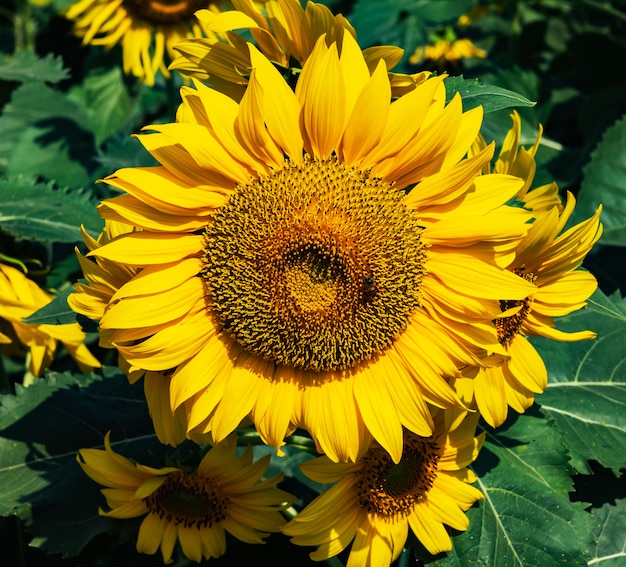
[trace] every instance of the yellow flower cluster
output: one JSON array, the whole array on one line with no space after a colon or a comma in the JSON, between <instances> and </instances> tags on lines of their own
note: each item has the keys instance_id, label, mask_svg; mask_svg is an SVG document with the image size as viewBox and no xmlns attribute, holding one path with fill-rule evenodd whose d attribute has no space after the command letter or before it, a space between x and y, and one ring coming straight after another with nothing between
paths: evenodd
<instances>
[{"instance_id":1,"label":"yellow flower cluster","mask_svg":"<svg viewBox=\"0 0 626 567\"><path fill-rule=\"evenodd\" d=\"M32 324L22 321L49 303L53 297L16 268L9 265L0 264L0 349L3 355L25 358L27 371L24 381L25 386L33 377L41 377L45 371L52 364L59 342L71 357L76 361L81 371L89 372L101 366L100 362L92 355L84 344L85 336L77 323L60 325L48 324Z\"/></svg>"},{"instance_id":2,"label":"yellow flower cluster","mask_svg":"<svg viewBox=\"0 0 626 567\"><path fill-rule=\"evenodd\" d=\"M526 336L575 341L594 337L588 330L568 335L555 328L554 318L584 307L597 282L579 266L602 232L598 214L564 231L576 203L570 193L562 204L555 184L534 188L535 156L542 135L530 149L519 148L519 116L493 164L494 146L481 139L482 108L464 111L458 94L447 103L443 77L393 75L398 52L389 46L362 51L347 20L310 1L304 9L296 0L269 0L262 5L239 0L234 11L197 13L210 37L182 41L172 66L194 80L183 89L175 123L149 125L138 139L160 165L119 170L103 180L121 193L98 206L107 227L98 241L86 237L87 255L78 254L86 280L68 300L74 310L99 321L100 346L118 350L120 364L132 381L142 379L158 439L170 445L209 436L214 448L207 454L233 455L233 432L243 425L253 425L263 442L282 453L287 437L302 429L309 434L321 456L302 467L313 480L334 485L284 526L275 517L291 500L275 492L239 505L238 495L251 487L227 480L238 476L224 456L211 471L203 459L195 472L141 467L114 453L108 439L105 451L82 450L84 471L104 486L112 517L146 516L138 540L138 550L152 554L160 547L167 562L178 539L186 556L195 561L224 553L224 529L244 541L260 541L255 530L282 531L297 545L319 546L312 559L327 560L351 546L347 567L390 564L401 553L410 529L432 554L452 549L447 527L467 529L466 510L482 497L469 466L477 456L485 435L475 433L479 416L495 428L506 419L509 408L522 413L547 386L546 367ZM171 496L187 495L197 507L190 511ZM255 43L247 42L233 30L248 29ZM275 479L260 484L273 492Z\"/></svg>"}]
</instances>

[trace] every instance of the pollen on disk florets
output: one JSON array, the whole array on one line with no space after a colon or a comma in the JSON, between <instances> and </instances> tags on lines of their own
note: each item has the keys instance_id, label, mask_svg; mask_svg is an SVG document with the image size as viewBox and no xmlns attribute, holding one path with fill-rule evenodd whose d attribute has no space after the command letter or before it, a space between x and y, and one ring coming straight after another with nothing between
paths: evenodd
<instances>
[{"instance_id":1,"label":"pollen on disk florets","mask_svg":"<svg viewBox=\"0 0 626 567\"><path fill-rule=\"evenodd\" d=\"M237 188L227 204L217 211L205 234L204 275L213 309L219 314L224 326L244 348L275 363L312 371L330 371L348 368L385 350L405 327L411 314L419 305L419 290L425 271L426 252L418 216L403 203L404 193L366 171L342 163L334 156L324 160L307 156L300 164L287 160L283 167Z\"/></svg>"},{"instance_id":2,"label":"pollen on disk florets","mask_svg":"<svg viewBox=\"0 0 626 567\"><path fill-rule=\"evenodd\" d=\"M188 21L192 19L195 12L208 6L208 0L123 0L123 5L126 10L135 16L147 22L154 24L174 24L183 21Z\"/></svg>"},{"instance_id":3,"label":"pollen on disk florets","mask_svg":"<svg viewBox=\"0 0 626 567\"><path fill-rule=\"evenodd\" d=\"M422 498L431 487L437 475L437 465L439 458L439 448L434 438L423 438L408 432L405 440L401 460L397 463L393 462L389 453L380 447L371 447L361 460L363 465L357 473L359 477L356 485L359 504L369 512L384 516L410 513L416 502Z\"/></svg>"}]
</instances>

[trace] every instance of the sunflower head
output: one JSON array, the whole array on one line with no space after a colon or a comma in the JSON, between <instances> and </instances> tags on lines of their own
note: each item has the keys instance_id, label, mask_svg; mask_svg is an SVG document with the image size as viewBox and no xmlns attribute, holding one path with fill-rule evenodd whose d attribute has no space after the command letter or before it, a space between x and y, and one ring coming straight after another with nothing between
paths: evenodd
<instances>
[{"instance_id":1,"label":"sunflower head","mask_svg":"<svg viewBox=\"0 0 626 567\"><path fill-rule=\"evenodd\" d=\"M433 436L423 437L405 431L402 459L394 463L386 451L374 442L355 464L346 465L331 462L324 456L302 464L303 473L314 481L333 485L306 506L282 530L296 545L320 545L310 558L320 561L336 555L352 544L347 565L358 567L374 564L389 565L398 557L404 546L409 528L432 555L452 549L450 537L444 525L465 531L469 524L464 512L484 496L470 484L475 480L475 474L466 468L477 457L484 440L484 433L474 436L479 414L474 413L465 418L460 414L455 418L442 412L435 412ZM335 526L330 532L328 526Z\"/></svg>"},{"instance_id":2,"label":"sunflower head","mask_svg":"<svg viewBox=\"0 0 626 567\"><path fill-rule=\"evenodd\" d=\"M403 204L404 193L370 174L342 163L334 155L326 159L307 157L300 163L286 161L283 167L239 188L226 205L218 210L211 225L206 229L202 273L207 285L212 307L219 315L224 326L245 349L274 362L307 371L321 372L346 369L385 351L405 327L411 314L419 305L419 289L425 270L425 254L418 217Z\"/></svg>"},{"instance_id":3,"label":"sunflower head","mask_svg":"<svg viewBox=\"0 0 626 567\"><path fill-rule=\"evenodd\" d=\"M160 548L165 563L171 563L177 541L186 557L196 562L223 555L226 550L226 532L249 543L263 543L270 532L277 532L285 522L280 513L293 502L293 496L275 487L282 477L278 476L261 480L269 465L269 455L254 463L251 447L238 455L235 435L210 448L197 466L175 466L155 468L136 463L113 451L109 432L104 439L105 449L81 449L77 458L84 472L101 485L109 507L108 511L100 510L100 514L119 519L143 517L137 540L137 551L154 555Z\"/></svg>"},{"instance_id":4,"label":"sunflower head","mask_svg":"<svg viewBox=\"0 0 626 567\"><path fill-rule=\"evenodd\" d=\"M190 37L202 37L206 33L194 18L194 13L201 9L217 10L215 4L209 0L78 0L64 10L64 16L74 22L74 33L82 38L83 44L102 46L109 49L119 44L122 48L124 72L138 78L149 86L153 86L158 72L169 78L168 64L174 55L173 47L178 41Z\"/></svg>"},{"instance_id":5,"label":"sunflower head","mask_svg":"<svg viewBox=\"0 0 626 567\"><path fill-rule=\"evenodd\" d=\"M293 88L262 53L249 43L250 81L240 101L198 82L181 90L183 101L174 124L154 124L139 139L161 166L122 169L105 180L124 192L99 206L102 217L137 228L89 251L97 266L109 262L136 274L111 296L100 319L100 336L119 351L129 368L168 376L147 389L160 388L150 399L167 399L172 412L185 412L188 435L209 433L219 442L250 417L264 441L278 448L297 426L309 430L320 450L339 461L356 460L373 436L397 463L401 459L404 427L416 435L430 436L433 426L428 404L444 407L463 407L447 380L463 366L480 365L483 355L505 351L488 325L497 315L501 296L519 300L532 294L534 285L502 269L502 248L508 254L527 230L528 211L503 205L518 192L523 182L513 176L479 175L492 154L492 146L465 159L482 123L481 108L464 113L459 96L448 103L442 77L432 77L396 99L383 57L372 71L354 37L346 31L340 47L320 36Z\"/></svg>"}]
</instances>

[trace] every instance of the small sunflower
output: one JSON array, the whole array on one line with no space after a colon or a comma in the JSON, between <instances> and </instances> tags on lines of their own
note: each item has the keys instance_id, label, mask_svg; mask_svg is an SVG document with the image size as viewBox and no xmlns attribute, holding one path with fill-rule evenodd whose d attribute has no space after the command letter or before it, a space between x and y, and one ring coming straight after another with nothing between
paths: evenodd
<instances>
[{"instance_id":1,"label":"small sunflower","mask_svg":"<svg viewBox=\"0 0 626 567\"><path fill-rule=\"evenodd\" d=\"M23 320L48 304L54 298L17 269L11 266L0 264L0 347L4 355L26 355L28 371L33 377L40 377L53 361L59 341L84 372L90 372L101 366L100 362L93 356L84 343L86 337L77 323L59 325L33 324L24 323Z\"/></svg>"},{"instance_id":2,"label":"small sunflower","mask_svg":"<svg viewBox=\"0 0 626 567\"><path fill-rule=\"evenodd\" d=\"M195 38L179 42L174 49L180 54L169 66L184 75L204 82L237 100L241 98L248 82L251 63L247 42L234 31L247 30L252 37L257 48L286 74L291 73L297 74L312 52L318 38L325 36L327 45L335 43L340 53L345 31L356 38L356 32L349 22L340 14L334 15L328 7L322 4L308 1L304 8L298 0L267 0L261 3L248 0L232 0L235 9L218 13L208 10L200 10L195 14L208 33L206 38ZM383 58L390 70L402 59L403 50L396 46L385 45L364 49L363 54L372 73L379 60ZM389 73L393 94L400 94L415 87L428 78L428 73L419 73L412 75Z\"/></svg>"},{"instance_id":3,"label":"small sunflower","mask_svg":"<svg viewBox=\"0 0 626 567\"><path fill-rule=\"evenodd\" d=\"M123 53L123 66L124 72L143 80L148 86L153 86L159 69L165 77L169 77L168 63L174 56L173 46L178 42L189 37L203 37L204 31L193 15L197 10L204 9L218 11L216 4L208 0L79 0L67 8L64 12L65 17L74 21L74 33L82 39L83 44L103 46L108 49L121 42Z\"/></svg>"},{"instance_id":4,"label":"small sunflower","mask_svg":"<svg viewBox=\"0 0 626 567\"><path fill-rule=\"evenodd\" d=\"M478 175L491 156L491 148L470 159L463 159L480 129L481 108L464 113L458 95L447 105L442 77L432 78L392 103L389 76L382 60L372 76L356 41L346 33L341 54L321 38L303 68L294 93L268 59L250 45L253 70L250 83L240 103L201 84L183 89L177 124L154 125L140 140L162 166L121 169L105 180L125 193L100 204L101 216L140 228L89 252L88 258L111 261L139 272L116 292L100 321L101 344L117 349L132 370L167 372L172 411L185 406L189 433L210 433L220 442L249 416L265 442L280 449L285 436L299 426L309 431L321 451L335 460L355 460L372 436L399 462L404 427L423 437L433 433L429 404L441 407L463 406L446 380L464 366L483 365L485 355L505 354L491 321L500 313L499 297L522 299L533 293L535 285L501 267L528 229L529 212L502 205L517 194L524 182L510 175Z\"/></svg>"},{"instance_id":5,"label":"small sunflower","mask_svg":"<svg viewBox=\"0 0 626 567\"><path fill-rule=\"evenodd\" d=\"M501 299L500 304L503 314L494 320L500 342L508 354L501 366L466 369L466 374L474 376L469 380L456 380L457 389L464 400L474 398L480 412L488 423L494 427L502 424L508 415L508 406L521 413L533 404L535 394L544 392L548 379L545 363L526 337L541 336L560 341L577 341L595 338L596 334L590 331L582 331L568 334L556 329L554 318L566 315L582 308L597 286L597 281L591 273L578 269L584 258L603 233L600 221L601 206L594 216L562 232L575 208L575 197L568 191L565 206L561 202L555 182L531 190L536 168L534 158L541 136L540 128L535 144L528 150L518 148L521 125L518 114L513 113L513 126L505 140L493 170L518 175L525 180L524 186L516 198L533 211L535 218L527 235L521 242L507 269L533 283L537 291L522 300Z\"/></svg>"},{"instance_id":6,"label":"small sunflower","mask_svg":"<svg viewBox=\"0 0 626 567\"><path fill-rule=\"evenodd\" d=\"M175 546L178 541L184 555L195 562L221 556L226 552L226 532L243 542L254 544L263 543L269 532L279 532L285 521L280 512L291 504L292 496L276 487L282 476L262 479L269 465L269 455L254 462L251 447L236 458L236 435L232 435L208 451L195 470L177 467L154 468L135 463L113 451L108 433L105 438L105 449L81 449L77 460L88 477L107 488L102 489L110 511L99 510L101 515L121 519L145 516L139 529L136 548L140 553L155 554L160 549L165 563L171 563Z\"/></svg>"},{"instance_id":7,"label":"small sunflower","mask_svg":"<svg viewBox=\"0 0 626 567\"><path fill-rule=\"evenodd\" d=\"M467 529L469 522L464 512L484 495L470 484L476 480L475 474L466 467L478 457L485 433L475 436L478 414L471 414L462 421L444 419L444 411L435 415L435 428L432 436L421 437L409 432L405 433L402 459L396 464L380 446L374 443L356 463L334 463L324 456L302 464L301 469L306 476L319 483L335 483L309 504L282 529L295 545L320 547L309 556L314 560L323 561L338 554L352 544L346 567L388 566L399 556L411 531L431 554L452 550L451 539L444 525L462 531ZM446 420L457 425L446 426Z\"/></svg>"}]
</instances>

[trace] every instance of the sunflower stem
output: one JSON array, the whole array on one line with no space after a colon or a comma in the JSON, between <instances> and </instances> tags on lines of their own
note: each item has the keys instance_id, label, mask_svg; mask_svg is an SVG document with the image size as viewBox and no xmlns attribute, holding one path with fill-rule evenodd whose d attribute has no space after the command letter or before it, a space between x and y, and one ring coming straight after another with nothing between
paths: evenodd
<instances>
[{"instance_id":1,"label":"sunflower stem","mask_svg":"<svg viewBox=\"0 0 626 567\"><path fill-rule=\"evenodd\" d=\"M285 438L285 444L293 448L302 450L314 455L318 454L313 440L308 437L300 435L290 435ZM255 445L266 445L257 431L251 428L247 428L238 430L238 446Z\"/></svg>"},{"instance_id":2,"label":"sunflower stem","mask_svg":"<svg viewBox=\"0 0 626 567\"><path fill-rule=\"evenodd\" d=\"M335 557L331 557L326 560L327 565L330 567L344 567L343 563L340 560Z\"/></svg>"},{"instance_id":3,"label":"sunflower stem","mask_svg":"<svg viewBox=\"0 0 626 567\"><path fill-rule=\"evenodd\" d=\"M398 561L398 567L409 567L409 561L411 554L409 550L410 549L405 548L401 553L401 554Z\"/></svg>"}]
</instances>

